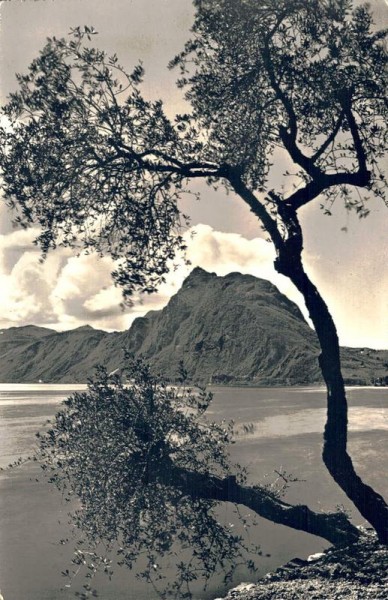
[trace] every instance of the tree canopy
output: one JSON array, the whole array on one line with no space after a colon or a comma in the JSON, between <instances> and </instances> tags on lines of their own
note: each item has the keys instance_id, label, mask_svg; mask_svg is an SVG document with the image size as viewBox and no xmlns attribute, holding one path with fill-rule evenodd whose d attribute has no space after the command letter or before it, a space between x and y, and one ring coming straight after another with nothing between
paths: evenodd
<instances>
[{"instance_id":1,"label":"tree canopy","mask_svg":"<svg viewBox=\"0 0 388 600\"><path fill-rule=\"evenodd\" d=\"M204 178L210 183L218 182L239 192L238 180L267 205L267 211L260 210L259 200L245 193L245 199L278 245L286 235L282 218L286 206L296 210L320 194L343 197L348 208L354 207L362 217L367 214L366 195L371 192L381 196L386 182L380 168L385 145L386 99L386 60L383 43L385 32L373 32L371 15L365 6L350 12L351 3L310 0L243 2L233 0L205 1L195 2L197 10L192 39L170 65L181 68L181 82L193 111L168 121L161 102L149 102L141 95L142 66L128 74L115 57L90 46L94 28L75 28L70 39L50 39L26 75L18 75L19 88L3 111L12 125L2 132L3 189L8 203L19 205L21 223L39 222L43 229L38 241L44 253L57 244L74 246L111 254L119 263L114 276L128 297L137 289L153 292L167 271L168 262L184 245L180 234L186 218L178 211L177 200L189 178ZM293 162L301 184L284 197L266 188L275 148L281 148ZM349 186L363 189L363 195L349 194Z\"/></svg>"},{"instance_id":2,"label":"tree canopy","mask_svg":"<svg viewBox=\"0 0 388 600\"><path fill-rule=\"evenodd\" d=\"M195 36L180 56L171 64L179 64L182 70L181 85L187 86L196 121L207 135L203 148L206 159L238 167L250 189L265 192L266 179L275 147L282 147L300 170L299 175L306 183L336 174L331 180L323 178L322 189L327 190L331 185L352 184L364 186L367 180L374 192L380 194L382 185L376 162L384 150L385 85L386 81L384 48L381 43L385 33L371 33L371 16L365 7L358 7L350 18L350 2L325 2L297 0L290 2L261 2L255 3L227 1L217 2L196 2L199 8L193 31ZM298 208L310 198L302 187L297 195L291 194L293 207ZM195 64L194 73L189 64L190 59ZM369 176L365 163L368 156Z\"/></svg>"},{"instance_id":3,"label":"tree canopy","mask_svg":"<svg viewBox=\"0 0 388 600\"><path fill-rule=\"evenodd\" d=\"M204 416L213 396L204 390L192 390L186 386L183 377L178 387L168 386L162 378L152 375L148 366L141 360L128 359L126 373L131 382L130 386L125 386L118 375L108 375L103 368L99 369L87 392L74 394L67 400L46 433L38 435L40 442L37 458L49 477L70 503L76 495L82 507L74 509L72 522L83 534L77 545L74 562L76 566L87 562L90 576L103 567L109 574L113 556L119 564L131 568L143 557L141 576L163 590L166 574L160 562L166 556L176 563L175 580L168 590L179 598L190 597L190 582L197 579L207 580L217 569L224 570L228 579L237 565L236 558L245 548L243 539L219 522L210 488L212 477L219 482L235 473L242 485L246 479L244 469L230 462L228 453L233 431L231 424L210 422ZM203 478L209 481L209 493L199 492L190 480L190 473L196 473L197 483ZM189 558L188 565L178 556L186 551Z\"/></svg>"}]
</instances>

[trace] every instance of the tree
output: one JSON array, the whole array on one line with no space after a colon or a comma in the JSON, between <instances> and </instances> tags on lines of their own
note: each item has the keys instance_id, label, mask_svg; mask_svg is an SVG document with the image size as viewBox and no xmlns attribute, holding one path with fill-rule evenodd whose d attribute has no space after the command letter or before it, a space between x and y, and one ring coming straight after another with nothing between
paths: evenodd
<instances>
[{"instance_id":1,"label":"tree","mask_svg":"<svg viewBox=\"0 0 388 600\"><path fill-rule=\"evenodd\" d=\"M233 525L221 525L216 511L218 502L231 502L244 507L274 522L323 536L334 543L358 539L358 530L351 525L343 513L317 514L304 505L292 506L282 499L283 489L276 486L247 486L245 469L229 460L229 446L233 441L233 425L208 421L205 415L213 396L202 389L195 391L187 387L182 367L179 387L170 386L160 377L154 376L144 360L127 358L126 373L132 385L125 386L118 375L108 375L102 367L86 392L73 394L52 422L47 432L37 435L40 441L38 453L34 457L61 492L66 501L71 502L75 495L82 508L74 512L72 522L83 535L76 547L74 562L77 570L81 564L87 563L90 577L102 567L110 574L110 556L118 554L119 563L132 569L139 557L143 557L141 576L160 590L165 584L163 557L176 561L176 572L166 590L180 598L190 597L190 582L197 579L205 582L216 572L225 572L225 582L229 581L240 560L253 571L255 563L246 557L247 550L257 556L262 554L260 548L248 546L244 537L233 531ZM237 513L246 528L252 525L252 519ZM64 573L71 579L74 573L68 570ZM101 551L100 540L104 541L105 548Z\"/></svg>"},{"instance_id":2,"label":"tree","mask_svg":"<svg viewBox=\"0 0 388 600\"><path fill-rule=\"evenodd\" d=\"M373 31L371 15L366 7L352 8L349 0L194 0L196 13L192 39L170 65L181 70L179 85L185 89L193 111L170 122L164 114L162 102L146 102L139 89L143 73L140 65L128 75L116 59L87 45L95 31L91 28L76 28L70 41L52 38L24 76L18 75L19 88L3 111L11 126L2 132L3 148L0 159L6 200L19 210L20 225L38 222L43 230L37 241L44 253L58 244L110 254L118 263L113 276L128 302L134 291L151 292L157 288L177 252L185 250L181 233L185 218L178 210L177 201L191 180L200 178L231 191L251 208L276 248L275 270L288 277L302 294L321 345L320 365L327 388L327 420L324 434L323 459L331 475L377 532L380 542L388 543L388 508L383 498L358 477L347 450L347 400L341 371L338 335L327 306L304 269L302 260L303 236L297 213L303 206L319 198L326 208L337 198L364 218L368 214L367 201L372 194L382 198L385 181L379 165L385 150L386 76L385 32ZM187 468L183 474L172 459L168 479L162 482L188 494L183 478L189 479L204 499L229 500L245 504L264 517L323 536L333 542L355 539L358 531L345 519L332 514L320 518L306 508L276 503L261 491L243 488L236 480ZM299 184L286 194L268 188L268 177L275 149L279 149L294 163Z\"/></svg>"}]
</instances>

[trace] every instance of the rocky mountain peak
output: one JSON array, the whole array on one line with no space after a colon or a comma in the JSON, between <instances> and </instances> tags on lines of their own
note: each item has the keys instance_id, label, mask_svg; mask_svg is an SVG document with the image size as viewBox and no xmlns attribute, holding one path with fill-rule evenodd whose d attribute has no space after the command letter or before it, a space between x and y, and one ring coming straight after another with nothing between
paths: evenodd
<instances>
[{"instance_id":1,"label":"rocky mountain peak","mask_svg":"<svg viewBox=\"0 0 388 600\"><path fill-rule=\"evenodd\" d=\"M208 282L212 279L217 278L216 273L210 273L202 268L197 266L190 273L184 280L182 285L182 289L186 288L193 285L199 285Z\"/></svg>"}]
</instances>

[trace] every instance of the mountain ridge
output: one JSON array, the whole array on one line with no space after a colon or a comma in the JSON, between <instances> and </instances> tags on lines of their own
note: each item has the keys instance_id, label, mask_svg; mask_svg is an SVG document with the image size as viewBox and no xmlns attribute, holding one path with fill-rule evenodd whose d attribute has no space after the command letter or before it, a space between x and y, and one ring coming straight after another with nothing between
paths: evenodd
<instances>
[{"instance_id":1,"label":"mountain ridge","mask_svg":"<svg viewBox=\"0 0 388 600\"><path fill-rule=\"evenodd\" d=\"M319 348L315 334L305 320L299 308L268 281L234 272L222 277L196 267L184 281L181 288L160 312L153 310L134 320L129 330L109 333L87 325L61 332L31 325L0 330L0 382L12 383L43 382L71 383L86 382L97 364L103 364L109 372L125 367L125 351L136 356L143 355L157 372L162 373L170 382L177 379L181 359L192 383L202 383L246 385L295 385L322 383L318 362ZM363 384L388 381L388 351L381 350L342 348L344 375L348 383Z\"/></svg>"}]
</instances>

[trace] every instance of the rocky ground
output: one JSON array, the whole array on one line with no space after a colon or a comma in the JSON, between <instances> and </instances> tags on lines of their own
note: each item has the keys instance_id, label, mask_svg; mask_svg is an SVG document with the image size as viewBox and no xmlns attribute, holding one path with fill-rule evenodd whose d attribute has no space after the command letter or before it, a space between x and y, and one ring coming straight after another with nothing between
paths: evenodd
<instances>
[{"instance_id":1,"label":"rocky ground","mask_svg":"<svg viewBox=\"0 0 388 600\"><path fill-rule=\"evenodd\" d=\"M380 545L372 533L364 531L361 539L357 544L347 547L343 546L328 549L325 553L310 557L309 561L294 559L273 573L269 574L256 584L242 584L230 591L224 600L340 600L344 599L353 600L386 600L388 596L388 547Z\"/></svg>"}]
</instances>

